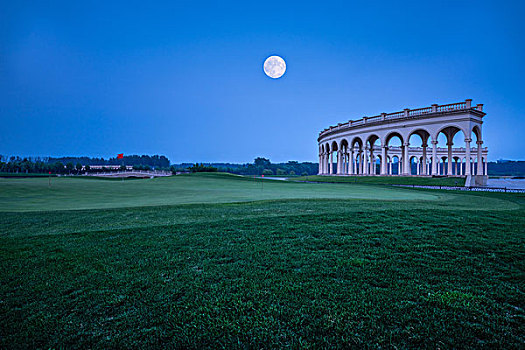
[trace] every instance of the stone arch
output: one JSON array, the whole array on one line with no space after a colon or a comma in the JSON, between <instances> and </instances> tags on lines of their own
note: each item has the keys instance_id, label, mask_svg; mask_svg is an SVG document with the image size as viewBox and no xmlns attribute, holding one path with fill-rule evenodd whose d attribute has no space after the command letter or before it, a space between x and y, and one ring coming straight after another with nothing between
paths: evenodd
<instances>
[{"instance_id":1,"label":"stone arch","mask_svg":"<svg viewBox=\"0 0 525 350\"><path fill-rule=\"evenodd\" d=\"M478 125L474 125L472 128L471 132L474 133L478 141L482 140L481 139L481 127Z\"/></svg>"},{"instance_id":2,"label":"stone arch","mask_svg":"<svg viewBox=\"0 0 525 350\"><path fill-rule=\"evenodd\" d=\"M400 171L401 157L396 154L391 157L391 171L390 175L400 175ZM393 160L397 159L397 161L396 162Z\"/></svg>"},{"instance_id":3,"label":"stone arch","mask_svg":"<svg viewBox=\"0 0 525 350\"><path fill-rule=\"evenodd\" d=\"M344 150L346 147L346 150L349 146L349 144L347 140L345 139L347 138L343 138L340 142L339 145L339 149Z\"/></svg>"},{"instance_id":4,"label":"stone arch","mask_svg":"<svg viewBox=\"0 0 525 350\"><path fill-rule=\"evenodd\" d=\"M432 136L432 141L436 141L440 133L442 133L443 132L446 136L445 130L450 131L454 131L452 130L457 129L452 135L451 138L453 138L453 137L457 132L462 131L466 139L468 134L463 127L458 124L454 123L447 123L439 128Z\"/></svg>"},{"instance_id":5,"label":"stone arch","mask_svg":"<svg viewBox=\"0 0 525 350\"><path fill-rule=\"evenodd\" d=\"M394 131L390 131L385 137L385 141L383 145L388 146L390 141L393 137L398 137L400 140L402 145L405 143L404 139L402 135L399 131L395 130L392 130Z\"/></svg>"},{"instance_id":6,"label":"stone arch","mask_svg":"<svg viewBox=\"0 0 525 350\"><path fill-rule=\"evenodd\" d=\"M369 145L371 147L375 144L378 139L380 142L380 147L381 145L381 141L380 137L376 134L370 134L367 138L365 144L365 145Z\"/></svg>"},{"instance_id":7,"label":"stone arch","mask_svg":"<svg viewBox=\"0 0 525 350\"><path fill-rule=\"evenodd\" d=\"M413 130L408 134L407 141L410 142L410 140L413 135L418 135L421 139L422 141L422 145L427 145L431 135L430 132L423 128L418 128Z\"/></svg>"},{"instance_id":8,"label":"stone arch","mask_svg":"<svg viewBox=\"0 0 525 350\"><path fill-rule=\"evenodd\" d=\"M350 145L350 147L354 147L356 143L359 145L359 149L362 149L363 147L363 142L360 136L354 136Z\"/></svg>"}]
</instances>

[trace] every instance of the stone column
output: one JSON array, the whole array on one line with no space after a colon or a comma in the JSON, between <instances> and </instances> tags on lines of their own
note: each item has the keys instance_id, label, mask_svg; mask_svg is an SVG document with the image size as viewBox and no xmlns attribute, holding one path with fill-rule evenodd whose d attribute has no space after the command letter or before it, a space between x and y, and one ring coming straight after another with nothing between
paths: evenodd
<instances>
[{"instance_id":1,"label":"stone column","mask_svg":"<svg viewBox=\"0 0 525 350\"><path fill-rule=\"evenodd\" d=\"M427 143L423 143L422 146L422 154L424 162L423 175L428 175L427 168L427 149L428 145Z\"/></svg>"},{"instance_id":2,"label":"stone column","mask_svg":"<svg viewBox=\"0 0 525 350\"><path fill-rule=\"evenodd\" d=\"M337 175L340 175L341 173L341 169L343 166L343 154L340 149L339 151L338 149L337 154Z\"/></svg>"},{"instance_id":3,"label":"stone column","mask_svg":"<svg viewBox=\"0 0 525 350\"><path fill-rule=\"evenodd\" d=\"M342 154L343 160L342 169L342 173L344 176L347 172L347 154L345 150L344 149Z\"/></svg>"},{"instance_id":4,"label":"stone column","mask_svg":"<svg viewBox=\"0 0 525 350\"><path fill-rule=\"evenodd\" d=\"M392 158L388 164L389 164L389 175L392 175L393 174L392 170L392 166L393 160Z\"/></svg>"},{"instance_id":5,"label":"stone column","mask_svg":"<svg viewBox=\"0 0 525 350\"><path fill-rule=\"evenodd\" d=\"M484 170L484 175L488 175L488 160L486 157L484 165L485 172Z\"/></svg>"},{"instance_id":6,"label":"stone column","mask_svg":"<svg viewBox=\"0 0 525 350\"><path fill-rule=\"evenodd\" d=\"M382 148L381 166L381 172L380 170L381 175L386 175L387 166L386 168L387 162L387 148L388 147L384 146Z\"/></svg>"},{"instance_id":7,"label":"stone column","mask_svg":"<svg viewBox=\"0 0 525 350\"><path fill-rule=\"evenodd\" d=\"M329 157L329 174L333 174L333 152L330 152Z\"/></svg>"},{"instance_id":8,"label":"stone column","mask_svg":"<svg viewBox=\"0 0 525 350\"><path fill-rule=\"evenodd\" d=\"M437 169L438 171L437 162L437 147L438 141L436 140L431 141L431 142L433 146L432 151L432 175L437 175Z\"/></svg>"},{"instance_id":9,"label":"stone column","mask_svg":"<svg viewBox=\"0 0 525 350\"><path fill-rule=\"evenodd\" d=\"M369 156L368 169L368 173L369 175L373 175L374 174L373 167L374 157L371 153Z\"/></svg>"},{"instance_id":10,"label":"stone column","mask_svg":"<svg viewBox=\"0 0 525 350\"><path fill-rule=\"evenodd\" d=\"M418 158L416 158L416 175L420 175L420 166L421 164Z\"/></svg>"},{"instance_id":11,"label":"stone column","mask_svg":"<svg viewBox=\"0 0 525 350\"><path fill-rule=\"evenodd\" d=\"M452 145L453 145L452 141L451 141L447 143L448 149L448 154L447 156L448 160L447 175L450 176L452 175Z\"/></svg>"},{"instance_id":12,"label":"stone column","mask_svg":"<svg viewBox=\"0 0 525 350\"><path fill-rule=\"evenodd\" d=\"M478 144L477 151L477 175L483 175L483 171L482 154L482 147L483 141L477 141L477 146Z\"/></svg>"},{"instance_id":13,"label":"stone column","mask_svg":"<svg viewBox=\"0 0 525 350\"><path fill-rule=\"evenodd\" d=\"M353 175L354 173L354 155L353 148L350 149L350 153L349 170L349 174Z\"/></svg>"},{"instance_id":14,"label":"stone column","mask_svg":"<svg viewBox=\"0 0 525 350\"><path fill-rule=\"evenodd\" d=\"M461 158L460 161L461 159L459 170L459 175L462 176L463 174L463 163Z\"/></svg>"},{"instance_id":15,"label":"stone column","mask_svg":"<svg viewBox=\"0 0 525 350\"><path fill-rule=\"evenodd\" d=\"M466 155L465 174L466 176L471 175L471 158L470 160L471 155L470 142L473 141L469 138L467 138L466 140L465 138Z\"/></svg>"},{"instance_id":16,"label":"stone column","mask_svg":"<svg viewBox=\"0 0 525 350\"><path fill-rule=\"evenodd\" d=\"M368 147L365 147L363 154L363 174L367 175L368 173Z\"/></svg>"},{"instance_id":17,"label":"stone column","mask_svg":"<svg viewBox=\"0 0 525 350\"><path fill-rule=\"evenodd\" d=\"M341 151L341 161L340 172L339 174L343 175L345 172L345 158L346 156L343 149Z\"/></svg>"},{"instance_id":18,"label":"stone column","mask_svg":"<svg viewBox=\"0 0 525 350\"><path fill-rule=\"evenodd\" d=\"M409 154L409 143L407 142L404 143L403 156L403 174L406 175L411 175L411 170Z\"/></svg>"},{"instance_id":19,"label":"stone column","mask_svg":"<svg viewBox=\"0 0 525 350\"><path fill-rule=\"evenodd\" d=\"M363 152L360 148L359 151L359 173L361 176L364 172L363 163L364 163L363 158Z\"/></svg>"},{"instance_id":20,"label":"stone column","mask_svg":"<svg viewBox=\"0 0 525 350\"><path fill-rule=\"evenodd\" d=\"M322 154L323 153L319 152L319 159L318 174L322 174Z\"/></svg>"},{"instance_id":21,"label":"stone column","mask_svg":"<svg viewBox=\"0 0 525 350\"><path fill-rule=\"evenodd\" d=\"M346 174L349 175L350 173L351 162L350 153L351 153L350 149L347 148L346 159L347 164L346 165Z\"/></svg>"},{"instance_id":22,"label":"stone column","mask_svg":"<svg viewBox=\"0 0 525 350\"><path fill-rule=\"evenodd\" d=\"M334 168L334 174L339 173L340 159L339 155L340 151L339 150L335 152L335 162L336 164Z\"/></svg>"}]
</instances>

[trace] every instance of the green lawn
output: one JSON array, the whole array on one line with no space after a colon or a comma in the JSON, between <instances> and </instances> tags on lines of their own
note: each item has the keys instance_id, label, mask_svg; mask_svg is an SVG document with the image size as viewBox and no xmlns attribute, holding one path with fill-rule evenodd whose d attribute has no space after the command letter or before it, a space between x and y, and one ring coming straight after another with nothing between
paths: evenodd
<instances>
[{"instance_id":1,"label":"green lawn","mask_svg":"<svg viewBox=\"0 0 525 350\"><path fill-rule=\"evenodd\" d=\"M284 183L278 180L256 179L227 174L202 174L196 174L150 179L125 181L115 180L111 181L91 178L73 177L61 177L51 179L51 187L49 187L47 178L0 179L0 211L22 211L84 209L168 205L196 203L220 203L278 199L338 198L343 199L357 198L362 199L395 199L399 200L436 199L436 195L397 188L388 188L361 186L350 187L343 185L321 186L314 184Z\"/></svg>"},{"instance_id":2,"label":"green lawn","mask_svg":"<svg viewBox=\"0 0 525 350\"><path fill-rule=\"evenodd\" d=\"M328 182L339 183L373 184L389 185L396 184L408 185L457 186L464 186L465 182L465 178L450 177L424 177L402 176L325 176L313 175L311 176L307 176L295 177L290 180L297 181Z\"/></svg>"},{"instance_id":3,"label":"green lawn","mask_svg":"<svg viewBox=\"0 0 525 350\"><path fill-rule=\"evenodd\" d=\"M51 177L55 177L58 175L54 174L32 173L14 173L4 172L0 172L0 177L9 178L13 178L13 177L17 178L30 177L44 177L46 178Z\"/></svg>"},{"instance_id":4,"label":"green lawn","mask_svg":"<svg viewBox=\"0 0 525 350\"><path fill-rule=\"evenodd\" d=\"M262 191L258 181L225 175L209 174L150 180L114 181L56 178L51 190L38 179L12 179L0 181L0 235L0 348L218 348L279 348L362 347L385 348L522 348L525 341L525 196L517 194L445 192L359 184L313 184L266 181ZM74 210L83 207L100 209Z\"/></svg>"}]
</instances>

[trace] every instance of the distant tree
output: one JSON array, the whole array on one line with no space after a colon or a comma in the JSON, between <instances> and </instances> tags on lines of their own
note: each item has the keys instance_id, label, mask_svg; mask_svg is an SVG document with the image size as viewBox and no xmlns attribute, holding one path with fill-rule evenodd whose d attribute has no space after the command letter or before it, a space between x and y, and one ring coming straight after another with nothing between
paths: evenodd
<instances>
[{"instance_id":1,"label":"distant tree","mask_svg":"<svg viewBox=\"0 0 525 350\"><path fill-rule=\"evenodd\" d=\"M90 172L91 169L89 165L86 165L85 168L86 172Z\"/></svg>"},{"instance_id":2,"label":"distant tree","mask_svg":"<svg viewBox=\"0 0 525 350\"><path fill-rule=\"evenodd\" d=\"M293 175L291 176L296 175L295 171L293 170L292 170L289 172L289 175Z\"/></svg>"},{"instance_id":3,"label":"distant tree","mask_svg":"<svg viewBox=\"0 0 525 350\"><path fill-rule=\"evenodd\" d=\"M120 168L120 170L125 171L127 169L125 165L121 165Z\"/></svg>"},{"instance_id":4,"label":"distant tree","mask_svg":"<svg viewBox=\"0 0 525 350\"><path fill-rule=\"evenodd\" d=\"M187 169L191 171L192 172L215 172L219 169L215 168L217 167L207 166L202 163L201 164L195 163L195 164Z\"/></svg>"},{"instance_id":5,"label":"distant tree","mask_svg":"<svg viewBox=\"0 0 525 350\"><path fill-rule=\"evenodd\" d=\"M264 175L273 175L273 171L270 169L264 169L262 173Z\"/></svg>"},{"instance_id":6,"label":"distant tree","mask_svg":"<svg viewBox=\"0 0 525 350\"><path fill-rule=\"evenodd\" d=\"M276 175L286 175L286 171L285 171L282 169L278 168L276 171Z\"/></svg>"},{"instance_id":7,"label":"distant tree","mask_svg":"<svg viewBox=\"0 0 525 350\"><path fill-rule=\"evenodd\" d=\"M53 169L55 173L60 173L58 174L64 173L64 167L63 163L59 162L55 162L57 163L54 163Z\"/></svg>"},{"instance_id":8,"label":"distant tree","mask_svg":"<svg viewBox=\"0 0 525 350\"><path fill-rule=\"evenodd\" d=\"M305 171L301 173L301 176L308 176L309 175L308 172Z\"/></svg>"},{"instance_id":9,"label":"distant tree","mask_svg":"<svg viewBox=\"0 0 525 350\"><path fill-rule=\"evenodd\" d=\"M74 166L72 162L68 162L66 165L66 169L69 173L70 175L71 173L71 172L74 168Z\"/></svg>"},{"instance_id":10,"label":"distant tree","mask_svg":"<svg viewBox=\"0 0 525 350\"><path fill-rule=\"evenodd\" d=\"M254 161L254 165L260 167L266 167L270 166L271 163L269 159L264 158L260 157L256 157Z\"/></svg>"},{"instance_id":11,"label":"distant tree","mask_svg":"<svg viewBox=\"0 0 525 350\"><path fill-rule=\"evenodd\" d=\"M75 167L75 168L78 174L79 173L80 173L82 169L82 165L81 163L77 163Z\"/></svg>"}]
</instances>

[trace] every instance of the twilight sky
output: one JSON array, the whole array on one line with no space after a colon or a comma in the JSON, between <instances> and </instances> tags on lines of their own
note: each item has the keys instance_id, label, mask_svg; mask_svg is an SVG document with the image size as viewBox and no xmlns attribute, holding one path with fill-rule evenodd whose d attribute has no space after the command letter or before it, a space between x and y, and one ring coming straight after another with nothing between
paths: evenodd
<instances>
[{"instance_id":1,"label":"twilight sky","mask_svg":"<svg viewBox=\"0 0 525 350\"><path fill-rule=\"evenodd\" d=\"M111 157L117 154L164 154L173 162L250 162L257 156L269 157L273 162L292 160L317 162L317 138L319 131L328 126L367 115L462 101L467 98L485 104L484 142L489 148L489 159L524 159L525 45L525 3L521 1L413 1L312 2L210 1L62 1L33 2L0 0L0 155L46 156L81 155ZM282 78L274 80L265 75L262 68L264 60L273 53L286 59L287 71Z\"/></svg>"}]
</instances>

